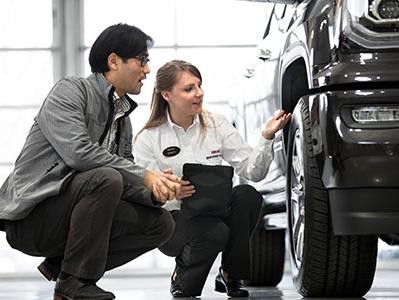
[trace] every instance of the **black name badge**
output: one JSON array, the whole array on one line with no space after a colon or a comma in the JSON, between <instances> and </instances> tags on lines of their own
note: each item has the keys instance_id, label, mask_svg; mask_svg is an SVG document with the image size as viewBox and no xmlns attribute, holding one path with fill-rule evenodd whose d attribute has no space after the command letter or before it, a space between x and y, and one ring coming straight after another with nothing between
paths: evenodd
<instances>
[{"instance_id":1,"label":"black name badge","mask_svg":"<svg viewBox=\"0 0 399 300\"><path fill-rule=\"evenodd\" d=\"M170 146L163 150L163 155L167 157L171 157L175 156L180 152L180 148L176 146Z\"/></svg>"}]
</instances>

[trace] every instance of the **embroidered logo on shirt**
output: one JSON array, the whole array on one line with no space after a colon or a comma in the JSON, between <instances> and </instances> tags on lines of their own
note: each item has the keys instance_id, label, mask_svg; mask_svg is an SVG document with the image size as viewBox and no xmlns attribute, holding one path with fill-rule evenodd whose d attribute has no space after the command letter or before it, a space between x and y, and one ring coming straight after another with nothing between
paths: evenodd
<instances>
[{"instance_id":1,"label":"embroidered logo on shirt","mask_svg":"<svg viewBox=\"0 0 399 300\"><path fill-rule=\"evenodd\" d=\"M171 157L175 156L180 152L180 148L176 146L172 146L165 148L162 153L164 154L163 155L167 157Z\"/></svg>"},{"instance_id":2,"label":"embroidered logo on shirt","mask_svg":"<svg viewBox=\"0 0 399 300\"><path fill-rule=\"evenodd\" d=\"M211 153L211 155L210 156L206 156L206 159L210 159L220 157L222 156L221 151L220 149L216 150L212 150Z\"/></svg>"}]
</instances>

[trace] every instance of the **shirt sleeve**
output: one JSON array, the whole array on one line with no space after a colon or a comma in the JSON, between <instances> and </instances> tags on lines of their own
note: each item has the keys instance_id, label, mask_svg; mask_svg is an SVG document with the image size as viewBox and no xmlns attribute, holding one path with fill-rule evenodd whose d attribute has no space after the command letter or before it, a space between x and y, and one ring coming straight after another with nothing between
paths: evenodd
<instances>
[{"instance_id":1,"label":"shirt sleeve","mask_svg":"<svg viewBox=\"0 0 399 300\"><path fill-rule=\"evenodd\" d=\"M136 163L143 168L156 171L160 171L159 164L158 166L156 155L155 157L155 152L151 138L147 130L143 130L140 134L136 136L133 147L133 152L135 159Z\"/></svg>"},{"instance_id":2,"label":"shirt sleeve","mask_svg":"<svg viewBox=\"0 0 399 300\"><path fill-rule=\"evenodd\" d=\"M273 159L273 140L265 140L261 134L258 143L254 149L247 144L233 125L225 118L224 119L220 128L222 141L222 153L223 159L227 161L234 168L237 175L246 179L257 182L265 178L268 172L271 163Z\"/></svg>"}]
</instances>

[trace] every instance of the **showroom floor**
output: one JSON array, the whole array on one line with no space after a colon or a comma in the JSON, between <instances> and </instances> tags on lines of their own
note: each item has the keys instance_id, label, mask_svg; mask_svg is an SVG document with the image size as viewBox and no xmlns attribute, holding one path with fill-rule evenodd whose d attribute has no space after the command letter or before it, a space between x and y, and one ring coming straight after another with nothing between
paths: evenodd
<instances>
[{"instance_id":1,"label":"showroom floor","mask_svg":"<svg viewBox=\"0 0 399 300\"><path fill-rule=\"evenodd\" d=\"M169 293L169 276L165 274L152 275L147 273L141 274L112 274L112 271L100 281L98 285L103 288L113 292L118 300L153 300L172 299ZM37 300L52 299L53 283L47 282L38 275L33 277L25 277L21 276L13 278L0 277L0 300ZM377 269L373 287L365 297L356 299L378 300L385 299L399 299L399 270L395 263L394 268L390 267L385 267ZM286 273L282 281L277 288L250 288L250 299L280 300L287 299L305 299L296 293L291 281L290 275ZM213 291L213 280L215 275L213 272L208 278L201 298L196 299L208 300L227 299L226 295L218 293Z\"/></svg>"}]
</instances>

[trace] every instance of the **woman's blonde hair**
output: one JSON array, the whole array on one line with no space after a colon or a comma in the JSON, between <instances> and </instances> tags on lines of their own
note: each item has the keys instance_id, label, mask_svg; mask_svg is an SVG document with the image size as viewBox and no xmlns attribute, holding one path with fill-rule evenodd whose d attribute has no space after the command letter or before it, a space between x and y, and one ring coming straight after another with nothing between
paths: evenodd
<instances>
[{"instance_id":1,"label":"woman's blonde hair","mask_svg":"<svg viewBox=\"0 0 399 300\"><path fill-rule=\"evenodd\" d=\"M151 111L150 116L143 128L136 134L139 135L143 130L160 126L167 121L167 117L168 103L161 94L162 91L170 91L180 78L182 72L188 72L198 78L202 83L202 77L200 72L197 67L188 62L181 60L173 60L163 65L157 72L156 76L156 80L151 103ZM206 132L206 126L203 113L199 113L199 120L201 128L200 133L204 138Z\"/></svg>"}]
</instances>

